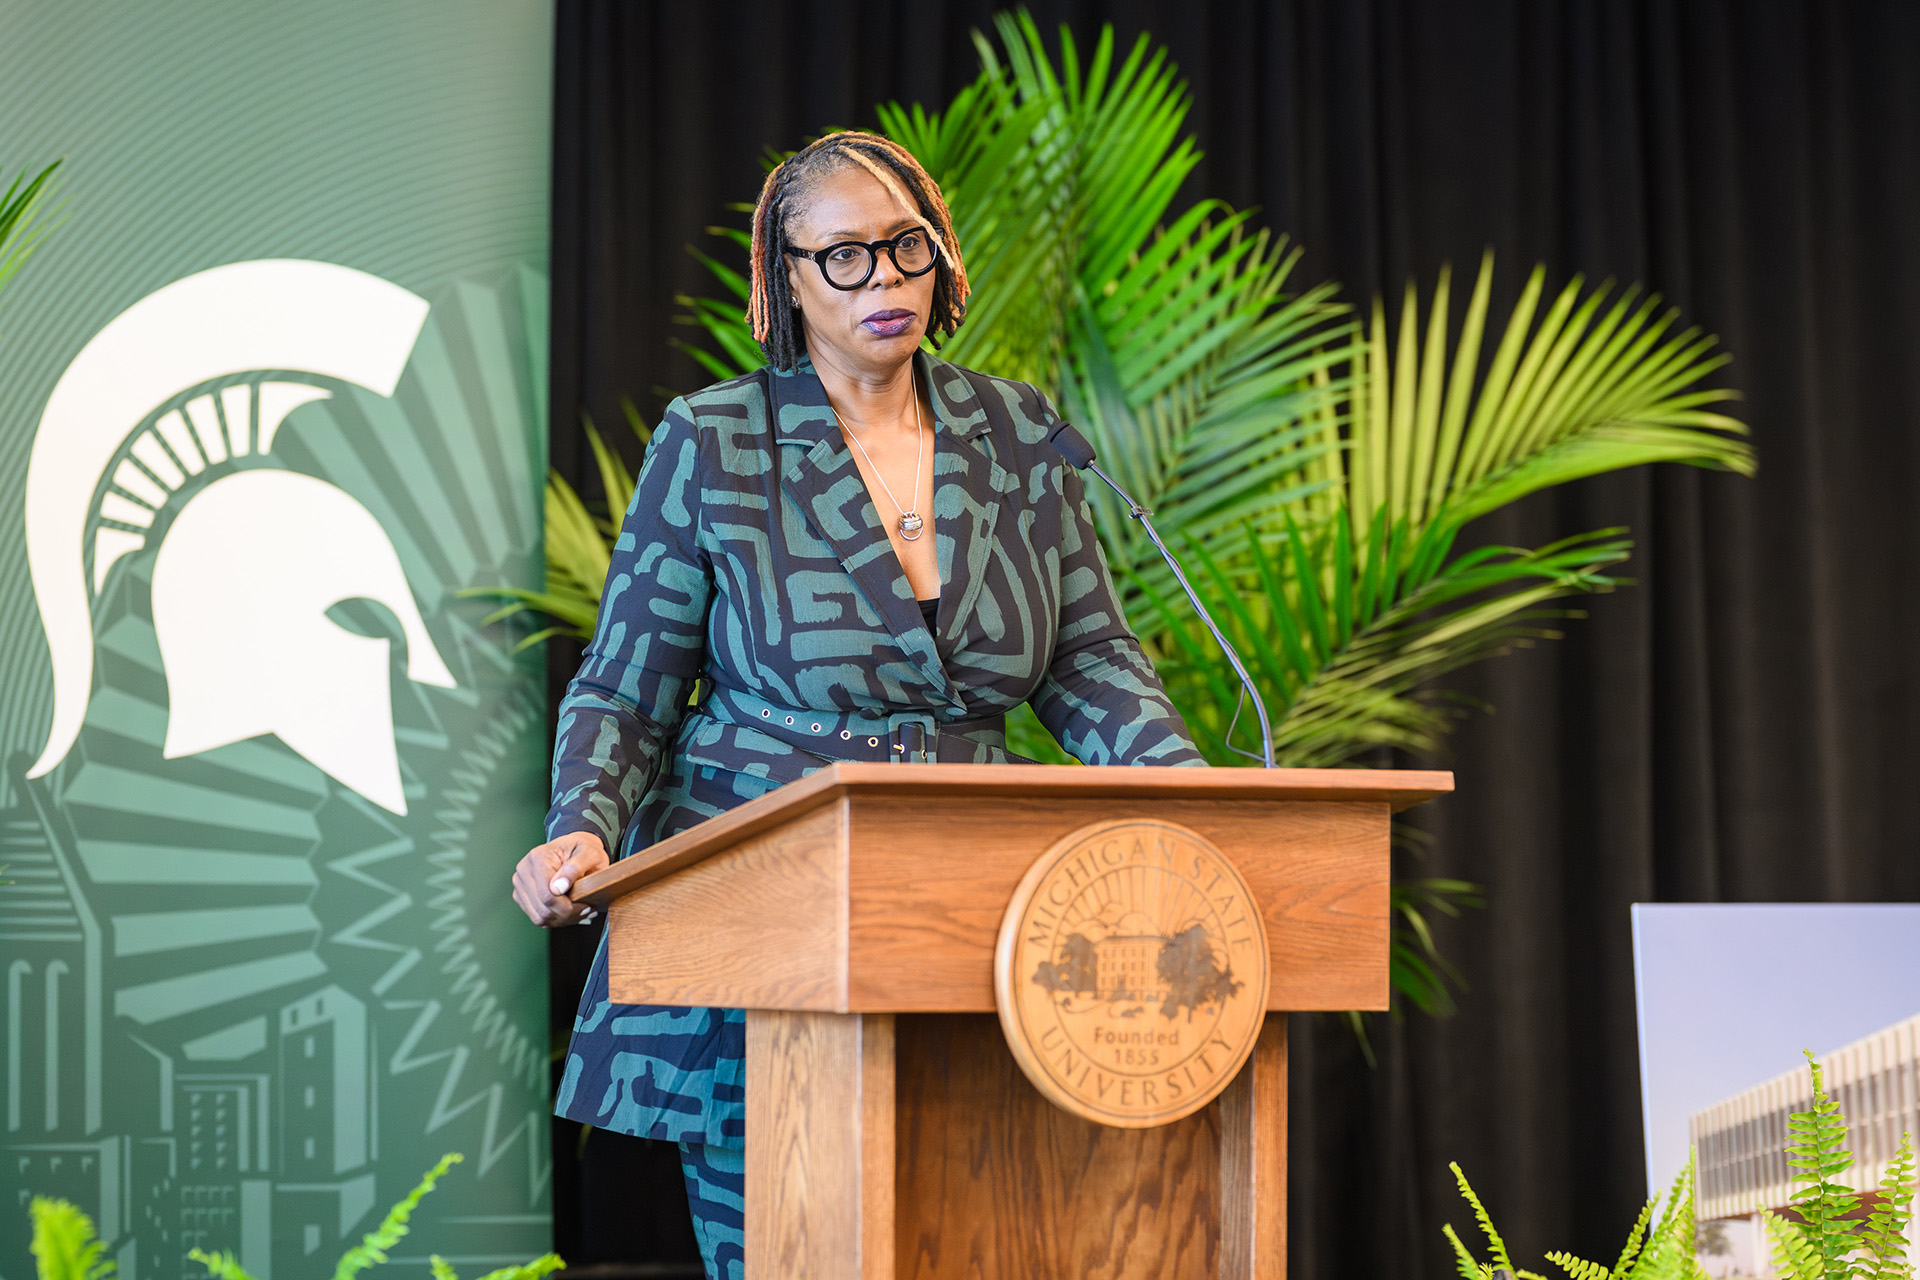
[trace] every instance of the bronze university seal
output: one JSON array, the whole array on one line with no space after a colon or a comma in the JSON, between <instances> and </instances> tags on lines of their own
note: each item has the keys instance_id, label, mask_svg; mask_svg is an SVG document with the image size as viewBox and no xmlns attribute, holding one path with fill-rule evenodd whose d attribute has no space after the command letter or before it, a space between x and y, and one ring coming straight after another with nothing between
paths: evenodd
<instances>
[{"instance_id":1,"label":"bronze university seal","mask_svg":"<svg viewBox=\"0 0 1920 1280\"><path fill-rule=\"evenodd\" d=\"M1269 975L1268 943L1261 916L1240 874L1215 846L1190 828L1154 819L1094 823L1063 838L1037 860L1016 889L1002 922L995 954L996 1005L1009 1046L1026 1075L1049 1100L1075 1114L1110 1126L1138 1128L1170 1122L1198 1110L1223 1090L1251 1053L1263 1019Z\"/></svg>"}]
</instances>

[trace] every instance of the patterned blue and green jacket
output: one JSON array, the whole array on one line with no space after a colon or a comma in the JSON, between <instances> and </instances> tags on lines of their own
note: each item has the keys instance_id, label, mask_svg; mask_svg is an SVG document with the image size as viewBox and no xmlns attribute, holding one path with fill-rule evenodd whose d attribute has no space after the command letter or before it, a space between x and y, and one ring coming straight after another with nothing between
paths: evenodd
<instances>
[{"instance_id":1,"label":"patterned blue and green jacket","mask_svg":"<svg viewBox=\"0 0 1920 1280\"><path fill-rule=\"evenodd\" d=\"M1072 755L1089 764L1204 764L1120 611L1078 477L1045 440L1053 409L1032 386L970 373L924 353L916 356L935 414L933 526L943 591L930 632L809 361L786 373L764 369L672 402L654 436L613 554L595 634L560 709L548 836L591 830L620 858L838 759L882 759L920 751L937 760L1007 761L1001 715L1025 702ZM604 941L581 1001L556 1113L637 1136L738 1147L743 1143L743 1020L738 1011L622 1006L608 1000Z\"/></svg>"}]
</instances>

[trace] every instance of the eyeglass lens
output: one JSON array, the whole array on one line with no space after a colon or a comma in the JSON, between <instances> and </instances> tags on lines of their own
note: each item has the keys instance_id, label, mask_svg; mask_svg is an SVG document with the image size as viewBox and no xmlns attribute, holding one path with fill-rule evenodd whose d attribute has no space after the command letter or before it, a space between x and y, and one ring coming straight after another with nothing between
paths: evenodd
<instances>
[{"instance_id":1,"label":"eyeglass lens","mask_svg":"<svg viewBox=\"0 0 1920 1280\"><path fill-rule=\"evenodd\" d=\"M828 252L822 265L829 282L842 287L857 287L869 278L874 268L873 250L865 244L849 243L835 246ZM910 275L919 274L932 265L933 253L929 238L923 232L909 232L894 240L891 252L894 262L902 272Z\"/></svg>"}]
</instances>

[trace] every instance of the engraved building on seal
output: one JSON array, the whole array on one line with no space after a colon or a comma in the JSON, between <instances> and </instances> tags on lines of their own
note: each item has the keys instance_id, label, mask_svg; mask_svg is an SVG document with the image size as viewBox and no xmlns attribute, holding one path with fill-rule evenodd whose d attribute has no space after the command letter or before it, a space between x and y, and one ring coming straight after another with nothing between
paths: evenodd
<instances>
[{"instance_id":1,"label":"engraved building on seal","mask_svg":"<svg viewBox=\"0 0 1920 1280\"><path fill-rule=\"evenodd\" d=\"M1145 819L1100 822L1073 832L1039 857L1010 902L996 955L996 997L1010 1049L1036 1087L1058 1106L1099 1123L1129 1127L1167 1123L1200 1108L1226 1086L1250 1053L1265 1011L1270 962L1264 922L1245 882L1223 854L1202 836L1178 824Z\"/></svg>"}]
</instances>

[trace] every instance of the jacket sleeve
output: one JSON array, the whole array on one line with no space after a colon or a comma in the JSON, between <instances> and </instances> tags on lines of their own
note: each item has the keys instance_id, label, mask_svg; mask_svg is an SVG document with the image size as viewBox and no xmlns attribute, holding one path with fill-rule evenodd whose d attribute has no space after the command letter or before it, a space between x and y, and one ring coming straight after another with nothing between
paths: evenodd
<instances>
[{"instance_id":1,"label":"jacket sleeve","mask_svg":"<svg viewBox=\"0 0 1920 1280\"><path fill-rule=\"evenodd\" d=\"M1138 640L1124 621L1078 471L1062 465L1061 601L1058 637L1047 674L1030 701L1039 719L1070 754L1085 764L1206 765Z\"/></svg>"},{"instance_id":2,"label":"jacket sleeve","mask_svg":"<svg viewBox=\"0 0 1920 1280\"><path fill-rule=\"evenodd\" d=\"M686 710L695 681L704 665L706 622L713 591L712 563L701 546L702 498L701 437L684 400L675 400L653 436L612 554L594 634L559 708L553 770L553 800L546 824L548 839L579 831L596 832L616 859L624 830L647 790Z\"/></svg>"}]
</instances>

